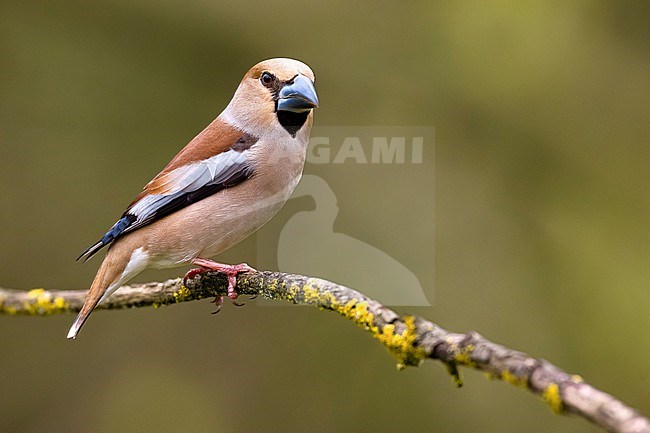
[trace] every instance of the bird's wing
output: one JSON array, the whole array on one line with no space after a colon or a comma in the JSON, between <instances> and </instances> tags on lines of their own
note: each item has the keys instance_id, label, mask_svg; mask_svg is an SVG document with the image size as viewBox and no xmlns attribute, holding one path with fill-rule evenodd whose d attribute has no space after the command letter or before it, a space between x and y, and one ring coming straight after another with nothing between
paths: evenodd
<instances>
[{"instance_id":1,"label":"bird's wing","mask_svg":"<svg viewBox=\"0 0 650 433\"><path fill-rule=\"evenodd\" d=\"M239 131L237 139L231 141L226 150L203 159L190 160L187 156L192 146L199 147L201 143L191 142L164 170L145 186L142 192L127 209L122 216L101 239L81 254L78 259L88 260L102 248L121 236L151 223L163 217L201 200L226 188L232 187L248 179L254 173L250 158L251 149L257 139ZM183 156L186 163L183 165L173 163Z\"/></svg>"}]
</instances>

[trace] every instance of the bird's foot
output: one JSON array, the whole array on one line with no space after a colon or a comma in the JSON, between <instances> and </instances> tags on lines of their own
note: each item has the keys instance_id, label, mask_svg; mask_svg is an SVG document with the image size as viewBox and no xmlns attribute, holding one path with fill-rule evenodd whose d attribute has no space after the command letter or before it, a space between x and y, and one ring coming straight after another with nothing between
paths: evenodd
<instances>
[{"instance_id":1,"label":"bird's foot","mask_svg":"<svg viewBox=\"0 0 650 433\"><path fill-rule=\"evenodd\" d=\"M236 285L236 278L239 273L248 272L257 272L256 270L245 263L234 265L223 264L206 259L197 258L192 261L192 264L200 266L200 268L196 268L189 271L184 278L184 282L195 277L197 275L212 270L226 274L228 278L228 289L227 294L228 298L232 300L233 304L237 306L242 306L246 304L236 302L238 295L235 289ZM213 314L218 313L220 310L223 303L223 296L217 296L213 302L217 305L217 309Z\"/></svg>"},{"instance_id":2,"label":"bird's foot","mask_svg":"<svg viewBox=\"0 0 650 433\"><path fill-rule=\"evenodd\" d=\"M188 271L183 278L183 285L187 286L187 281L190 280L194 279L197 275L204 273L208 270L204 268L193 268Z\"/></svg>"}]
</instances>

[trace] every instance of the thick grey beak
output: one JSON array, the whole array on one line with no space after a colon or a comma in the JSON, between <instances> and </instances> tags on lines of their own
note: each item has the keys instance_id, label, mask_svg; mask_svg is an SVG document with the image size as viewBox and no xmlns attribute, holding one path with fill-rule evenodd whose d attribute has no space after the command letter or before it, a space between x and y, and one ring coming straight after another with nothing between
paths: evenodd
<instances>
[{"instance_id":1,"label":"thick grey beak","mask_svg":"<svg viewBox=\"0 0 650 433\"><path fill-rule=\"evenodd\" d=\"M277 107L278 111L304 112L318 107L319 102L314 85L308 77L299 74L294 78L293 83L286 85L280 89Z\"/></svg>"}]
</instances>

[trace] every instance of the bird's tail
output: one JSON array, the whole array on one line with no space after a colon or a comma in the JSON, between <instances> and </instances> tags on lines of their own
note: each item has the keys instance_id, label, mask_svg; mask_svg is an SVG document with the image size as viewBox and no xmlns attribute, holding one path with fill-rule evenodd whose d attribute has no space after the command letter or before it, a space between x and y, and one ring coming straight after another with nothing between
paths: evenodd
<instances>
[{"instance_id":1,"label":"bird's tail","mask_svg":"<svg viewBox=\"0 0 650 433\"><path fill-rule=\"evenodd\" d=\"M89 290L84 304L67 335L67 339L74 339L92 312L104 296L108 296L133 275L126 275L125 269L130 261L130 253L124 257L117 249L111 249L106 256L99 269Z\"/></svg>"}]
</instances>

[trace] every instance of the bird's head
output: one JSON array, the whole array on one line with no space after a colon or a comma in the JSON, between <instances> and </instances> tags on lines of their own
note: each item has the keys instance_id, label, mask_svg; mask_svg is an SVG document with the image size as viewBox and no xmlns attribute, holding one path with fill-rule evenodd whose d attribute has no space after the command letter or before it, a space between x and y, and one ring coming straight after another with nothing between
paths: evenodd
<instances>
[{"instance_id":1,"label":"bird's head","mask_svg":"<svg viewBox=\"0 0 650 433\"><path fill-rule=\"evenodd\" d=\"M222 115L223 119L237 127L257 136L265 135L271 131L277 133L288 134L294 137L306 123L311 125L312 110L318 107L318 99L314 85L315 78L311 69L305 64L297 60L285 58L275 58L260 62L251 68L244 77L234 95L232 100Z\"/></svg>"}]
</instances>

